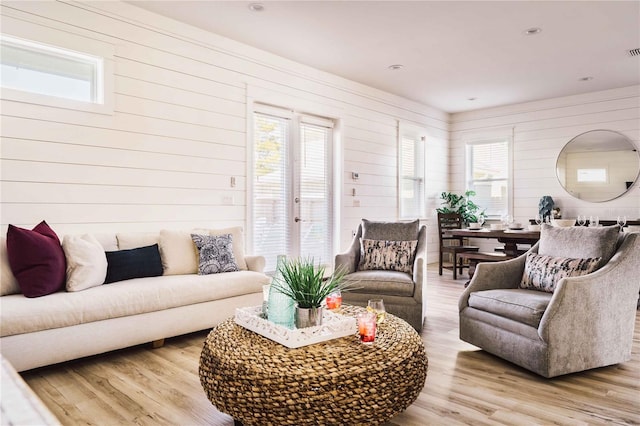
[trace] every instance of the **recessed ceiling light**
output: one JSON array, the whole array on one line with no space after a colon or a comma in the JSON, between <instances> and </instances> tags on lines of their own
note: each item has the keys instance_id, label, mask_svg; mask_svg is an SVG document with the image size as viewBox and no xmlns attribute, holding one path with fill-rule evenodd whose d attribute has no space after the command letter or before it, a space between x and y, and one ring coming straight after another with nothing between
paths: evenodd
<instances>
[{"instance_id":1,"label":"recessed ceiling light","mask_svg":"<svg viewBox=\"0 0 640 426\"><path fill-rule=\"evenodd\" d=\"M533 27L528 29L527 28L524 32L524 35L530 36L540 34L542 31L542 29L538 27Z\"/></svg>"},{"instance_id":2,"label":"recessed ceiling light","mask_svg":"<svg viewBox=\"0 0 640 426\"><path fill-rule=\"evenodd\" d=\"M264 11L265 8L263 4L259 3L250 3L248 6L249 10L253 11L254 12L260 12Z\"/></svg>"},{"instance_id":3,"label":"recessed ceiling light","mask_svg":"<svg viewBox=\"0 0 640 426\"><path fill-rule=\"evenodd\" d=\"M589 81L593 80L593 77L591 76L584 76L586 77L582 77L577 80L581 81Z\"/></svg>"},{"instance_id":4,"label":"recessed ceiling light","mask_svg":"<svg viewBox=\"0 0 640 426\"><path fill-rule=\"evenodd\" d=\"M388 69L393 70L399 70L403 68L403 65L401 64L393 64L389 66L388 65Z\"/></svg>"}]
</instances>

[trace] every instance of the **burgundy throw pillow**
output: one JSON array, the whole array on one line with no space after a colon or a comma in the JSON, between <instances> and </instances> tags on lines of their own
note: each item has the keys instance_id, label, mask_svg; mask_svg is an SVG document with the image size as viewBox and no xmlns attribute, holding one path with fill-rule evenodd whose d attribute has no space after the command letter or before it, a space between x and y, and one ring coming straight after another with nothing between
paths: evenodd
<instances>
[{"instance_id":1,"label":"burgundy throw pillow","mask_svg":"<svg viewBox=\"0 0 640 426\"><path fill-rule=\"evenodd\" d=\"M65 286L66 272L66 259L58 237L44 220L32 230L24 229L9 224L7 235L7 253L10 266L24 296L32 298L47 295L61 290Z\"/></svg>"}]
</instances>

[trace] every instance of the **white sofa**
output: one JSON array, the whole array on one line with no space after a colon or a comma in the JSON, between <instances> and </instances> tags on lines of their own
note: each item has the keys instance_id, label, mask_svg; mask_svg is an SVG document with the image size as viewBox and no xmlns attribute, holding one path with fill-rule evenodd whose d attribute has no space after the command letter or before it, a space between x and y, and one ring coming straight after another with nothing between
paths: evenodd
<instances>
[{"instance_id":1,"label":"white sofa","mask_svg":"<svg viewBox=\"0 0 640 426\"><path fill-rule=\"evenodd\" d=\"M0 351L17 371L22 371L149 342L209 328L233 315L236 307L262 304L262 286L270 281L263 272L264 258L257 256L242 256L242 266L245 270L207 275L188 273L131 279L100 285L79 291L61 291L41 297L28 298L20 294L5 294L0 297ZM103 234L96 237L107 252L155 241L159 243L164 268L167 253L177 247L163 242L160 233ZM2 277L5 282L11 278L6 252L6 242L2 240Z\"/></svg>"}]
</instances>

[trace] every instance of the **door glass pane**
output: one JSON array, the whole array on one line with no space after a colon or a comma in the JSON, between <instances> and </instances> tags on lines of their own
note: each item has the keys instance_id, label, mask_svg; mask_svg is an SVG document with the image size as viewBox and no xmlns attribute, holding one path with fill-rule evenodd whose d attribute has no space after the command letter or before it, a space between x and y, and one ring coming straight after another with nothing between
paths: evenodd
<instances>
[{"instance_id":1,"label":"door glass pane","mask_svg":"<svg viewBox=\"0 0 640 426\"><path fill-rule=\"evenodd\" d=\"M301 226L300 231L300 255L304 257L313 257L316 263L331 264L331 216L330 181L328 161L329 157L329 147L332 129L302 122L301 127L300 156L300 172L299 181Z\"/></svg>"},{"instance_id":2,"label":"door glass pane","mask_svg":"<svg viewBox=\"0 0 640 426\"><path fill-rule=\"evenodd\" d=\"M253 194L253 243L254 253L264 256L266 260L265 272L275 271L277 256L281 254L290 254L289 233L291 221L288 204L291 199L287 176L289 119L281 118L255 113L254 144L254 171Z\"/></svg>"}]
</instances>

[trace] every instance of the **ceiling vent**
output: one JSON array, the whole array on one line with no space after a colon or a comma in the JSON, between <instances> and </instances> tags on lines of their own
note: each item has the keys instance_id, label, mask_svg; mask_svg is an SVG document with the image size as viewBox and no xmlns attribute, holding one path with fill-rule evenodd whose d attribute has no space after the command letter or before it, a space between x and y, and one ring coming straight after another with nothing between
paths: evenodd
<instances>
[{"instance_id":1,"label":"ceiling vent","mask_svg":"<svg viewBox=\"0 0 640 426\"><path fill-rule=\"evenodd\" d=\"M627 51L628 55L632 57L639 56L640 56L640 48L634 48L636 49L631 49Z\"/></svg>"}]
</instances>

